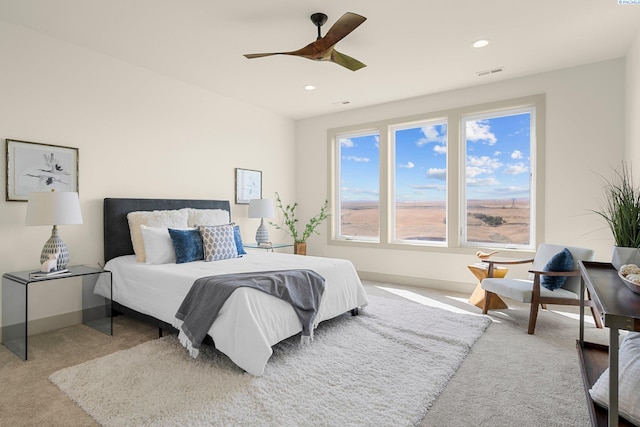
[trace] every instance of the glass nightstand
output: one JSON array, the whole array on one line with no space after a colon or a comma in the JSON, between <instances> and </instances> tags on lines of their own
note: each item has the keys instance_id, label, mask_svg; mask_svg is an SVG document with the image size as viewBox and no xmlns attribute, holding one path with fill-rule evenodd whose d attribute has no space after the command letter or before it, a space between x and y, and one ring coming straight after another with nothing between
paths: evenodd
<instances>
[{"instance_id":1,"label":"glass nightstand","mask_svg":"<svg viewBox=\"0 0 640 427\"><path fill-rule=\"evenodd\" d=\"M111 295L112 289L112 279L110 271L88 266L68 266L69 274L36 279L29 275L35 270L5 273L2 277L2 344L23 360L28 360L28 320L29 286L34 283L45 282L52 285L65 282L53 283L62 279L81 278L82 282L82 318L84 324L108 335L112 335ZM94 293L94 289L98 280L107 280L108 298Z\"/></svg>"},{"instance_id":2,"label":"glass nightstand","mask_svg":"<svg viewBox=\"0 0 640 427\"><path fill-rule=\"evenodd\" d=\"M293 247L293 244L274 243L269 246L261 246L255 243L251 244L243 244L244 247L254 249L261 249L273 252L274 249Z\"/></svg>"}]
</instances>

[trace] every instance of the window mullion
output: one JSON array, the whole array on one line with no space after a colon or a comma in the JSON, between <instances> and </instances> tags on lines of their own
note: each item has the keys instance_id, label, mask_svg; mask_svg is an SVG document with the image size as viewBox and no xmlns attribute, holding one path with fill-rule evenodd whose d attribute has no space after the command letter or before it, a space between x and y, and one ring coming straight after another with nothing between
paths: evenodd
<instances>
[{"instance_id":1,"label":"window mullion","mask_svg":"<svg viewBox=\"0 0 640 427\"><path fill-rule=\"evenodd\" d=\"M388 243L390 239L390 226L392 219L391 211L393 205L390 199L393 194L390 188L392 181L390 169L391 169L391 162L393 157L390 152L389 135L389 127L379 128L379 149L380 157L379 161L380 169L380 184L379 188L380 194L379 200L380 206L380 219L379 223L380 231L380 243Z\"/></svg>"},{"instance_id":2,"label":"window mullion","mask_svg":"<svg viewBox=\"0 0 640 427\"><path fill-rule=\"evenodd\" d=\"M464 170L464 159L460 159L461 154L460 129L460 114L450 113L447 118L449 126L447 149L448 158L447 159L447 240L450 247L461 247L461 194L461 181L460 175Z\"/></svg>"}]
</instances>

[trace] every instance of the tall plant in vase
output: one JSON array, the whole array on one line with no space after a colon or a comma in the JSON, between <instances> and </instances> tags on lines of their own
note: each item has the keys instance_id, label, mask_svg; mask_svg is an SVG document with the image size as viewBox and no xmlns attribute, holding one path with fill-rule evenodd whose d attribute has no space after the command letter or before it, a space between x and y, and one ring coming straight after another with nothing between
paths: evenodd
<instances>
[{"instance_id":1,"label":"tall plant in vase","mask_svg":"<svg viewBox=\"0 0 640 427\"><path fill-rule=\"evenodd\" d=\"M296 210L298 203L284 205L278 193L276 191L276 202L278 209L282 212L284 225L281 225L271 222L270 223L274 228L285 231L293 238L294 244L294 254L306 255L306 240L313 234L319 234L316 228L329 217L328 199L326 200L321 208L320 212L309 220L300 234L298 231L298 218L296 218Z\"/></svg>"},{"instance_id":2,"label":"tall plant in vase","mask_svg":"<svg viewBox=\"0 0 640 427\"><path fill-rule=\"evenodd\" d=\"M616 172L614 178L610 180L605 180L604 190L605 201L599 210L593 211L604 219L613 234L615 244L612 256L612 263L617 270L622 265L631 263L640 264L640 189L634 181L631 167L623 163L621 169Z\"/></svg>"}]
</instances>

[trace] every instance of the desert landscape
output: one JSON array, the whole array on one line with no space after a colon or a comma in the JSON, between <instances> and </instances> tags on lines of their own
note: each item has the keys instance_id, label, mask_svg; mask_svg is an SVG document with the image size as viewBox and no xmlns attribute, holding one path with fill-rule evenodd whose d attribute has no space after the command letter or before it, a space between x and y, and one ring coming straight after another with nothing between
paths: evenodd
<instances>
[{"instance_id":1,"label":"desert landscape","mask_svg":"<svg viewBox=\"0 0 640 427\"><path fill-rule=\"evenodd\" d=\"M528 244L530 216L528 199L511 199L469 200L467 207L468 241L483 243L518 244ZM444 241L446 234L446 214L444 201L398 203L396 215L396 238L404 240L419 240ZM379 210L378 202L343 202L341 213L341 227L342 235L357 237L378 237Z\"/></svg>"}]
</instances>

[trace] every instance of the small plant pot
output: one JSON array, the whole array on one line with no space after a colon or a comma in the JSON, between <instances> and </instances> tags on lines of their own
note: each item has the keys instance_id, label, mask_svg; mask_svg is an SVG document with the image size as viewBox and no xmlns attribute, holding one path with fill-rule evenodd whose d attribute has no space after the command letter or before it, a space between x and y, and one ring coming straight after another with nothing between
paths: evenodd
<instances>
[{"instance_id":1,"label":"small plant pot","mask_svg":"<svg viewBox=\"0 0 640 427\"><path fill-rule=\"evenodd\" d=\"M294 254L301 255L306 255L306 242L294 242Z\"/></svg>"}]
</instances>

